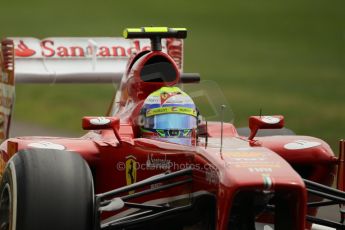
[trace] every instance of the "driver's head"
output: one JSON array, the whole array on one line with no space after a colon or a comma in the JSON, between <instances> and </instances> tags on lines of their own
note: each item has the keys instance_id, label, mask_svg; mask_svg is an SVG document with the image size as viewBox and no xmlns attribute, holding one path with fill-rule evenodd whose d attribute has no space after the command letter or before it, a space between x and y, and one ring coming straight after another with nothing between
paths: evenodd
<instances>
[{"instance_id":1,"label":"driver's head","mask_svg":"<svg viewBox=\"0 0 345 230\"><path fill-rule=\"evenodd\" d=\"M140 122L140 126L142 137L176 143L186 145L195 145L197 121L197 113L195 104L191 98L177 87L162 87L162 88L152 93L146 98L141 111Z\"/></svg>"}]
</instances>

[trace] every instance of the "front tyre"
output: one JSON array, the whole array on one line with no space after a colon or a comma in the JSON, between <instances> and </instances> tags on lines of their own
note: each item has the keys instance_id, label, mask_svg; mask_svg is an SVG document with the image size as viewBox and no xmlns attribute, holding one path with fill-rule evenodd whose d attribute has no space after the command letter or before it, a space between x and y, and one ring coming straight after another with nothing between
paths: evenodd
<instances>
[{"instance_id":1,"label":"front tyre","mask_svg":"<svg viewBox=\"0 0 345 230\"><path fill-rule=\"evenodd\" d=\"M0 230L14 229L9 225L13 222L11 222L11 218L13 215L11 207L13 206L12 202L12 193L11 188L8 183L5 186L1 187L0 202Z\"/></svg>"},{"instance_id":2,"label":"front tyre","mask_svg":"<svg viewBox=\"0 0 345 230\"><path fill-rule=\"evenodd\" d=\"M9 162L4 172L2 180L0 184L0 230L43 230L47 229L54 230L92 230L93 204L93 182L92 175L87 164L78 154L65 151L46 149L29 149L18 152Z\"/></svg>"}]
</instances>

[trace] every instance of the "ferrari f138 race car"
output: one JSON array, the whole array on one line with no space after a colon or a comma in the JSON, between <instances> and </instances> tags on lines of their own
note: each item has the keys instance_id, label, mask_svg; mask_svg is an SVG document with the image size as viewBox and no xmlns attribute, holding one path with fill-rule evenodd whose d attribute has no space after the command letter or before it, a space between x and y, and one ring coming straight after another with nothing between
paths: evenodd
<instances>
[{"instance_id":1,"label":"ferrari f138 race car","mask_svg":"<svg viewBox=\"0 0 345 230\"><path fill-rule=\"evenodd\" d=\"M280 115L268 116L250 116L249 121L249 136L241 135L233 124L227 121L227 108L219 99L205 110L205 104L219 91L186 93L188 85L200 83L200 75L183 73L183 40L188 35L185 28L144 27L124 30L124 38L49 38L41 40L30 38L5 38L1 44L1 128L0 136L2 140L0 156L0 230L24 230L63 229L67 230L154 229L192 229L243 230L265 229L290 230L319 229L345 229L343 204L345 203L344 167L345 141L340 141L340 157L335 157L329 145L320 139L281 132L284 125L284 117ZM39 136L8 138L14 99L15 83L81 83L85 82L120 83L106 117L82 117L82 127L87 133L79 138L43 137ZM317 212L320 207L339 204L339 222L317 218ZM206 114L213 110L220 120L216 121ZM262 129L270 129L270 135L259 135ZM337 175L337 189L331 188ZM197 97L205 98L199 105ZM211 87L211 83L206 83L205 88Z\"/></svg>"}]
</instances>

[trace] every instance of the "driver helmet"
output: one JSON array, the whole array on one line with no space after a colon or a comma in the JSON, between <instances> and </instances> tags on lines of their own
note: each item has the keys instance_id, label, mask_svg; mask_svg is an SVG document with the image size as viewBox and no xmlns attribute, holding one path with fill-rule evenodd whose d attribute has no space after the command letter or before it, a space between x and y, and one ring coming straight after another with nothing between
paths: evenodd
<instances>
[{"instance_id":1,"label":"driver helmet","mask_svg":"<svg viewBox=\"0 0 345 230\"><path fill-rule=\"evenodd\" d=\"M197 115L197 110L195 105L190 96L177 87L163 87L158 90L150 94L145 100L141 110L140 121L141 137L152 139L186 145L195 145L196 141Z\"/></svg>"}]
</instances>

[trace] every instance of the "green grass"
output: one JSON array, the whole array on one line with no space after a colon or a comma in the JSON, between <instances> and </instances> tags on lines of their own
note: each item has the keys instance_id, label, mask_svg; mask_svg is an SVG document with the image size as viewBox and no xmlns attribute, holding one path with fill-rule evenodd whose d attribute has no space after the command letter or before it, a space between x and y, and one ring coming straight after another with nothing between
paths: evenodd
<instances>
[{"instance_id":1,"label":"green grass","mask_svg":"<svg viewBox=\"0 0 345 230\"><path fill-rule=\"evenodd\" d=\"M136 1L113 1L109 0L93 1L51 1L35 0L33 1L8 1L1 4L0 25L0 36L32 36L41 38L51 36L119 36L124 27L149 25L186 26L190 32L185 44L185 71L200 72L204 79L211 79L219 83L236 116L235 123L239 126L246 125L248 116L258 113L261 107L265 114L284 114L286 118L286 125L298 133L319 137L329 142L337 153L337 140L345 136L345 2L341 0L328 1L320 0L271 0L255 1L251 0L223 1ZM17 90L15 117L24 121L56 127L63 127L74 132L80 132L80 116L104 114L110 102L114 90L113 86L52 86L48 85L44 86L20 85Z\"/></svg>"}]
</instances>

